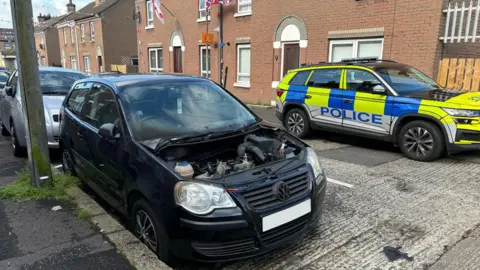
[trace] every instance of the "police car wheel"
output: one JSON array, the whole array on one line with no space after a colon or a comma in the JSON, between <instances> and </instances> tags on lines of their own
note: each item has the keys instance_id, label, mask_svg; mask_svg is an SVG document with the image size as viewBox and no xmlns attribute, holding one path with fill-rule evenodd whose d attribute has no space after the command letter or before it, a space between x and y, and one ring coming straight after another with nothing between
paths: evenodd
<instances>
[{"instance_id":1,"label":"police car wheel","mask_svg":"<svg viewBox=\"0 0 480 270\"><path fill-rule=\"evenodd\" d=\"M285 119L284 124L288 132L300 138L304 138L308 135L310 131L310 127L309 120L304 111L296 108L289 111Z\"/></svg>"},{"instance_id":2,"label":"police car wheel","mask_svg":"<svg viewBox=\"0 0 480 270\"><path fill-rule=\"evenodd\" d=\"M445 149L444 137L440 129L432 123L419 120L408 123L400 129L399 138L399 146L404 155L411 159L419 161L432 161L441 157Z\"/></svg>"}]
</instances>

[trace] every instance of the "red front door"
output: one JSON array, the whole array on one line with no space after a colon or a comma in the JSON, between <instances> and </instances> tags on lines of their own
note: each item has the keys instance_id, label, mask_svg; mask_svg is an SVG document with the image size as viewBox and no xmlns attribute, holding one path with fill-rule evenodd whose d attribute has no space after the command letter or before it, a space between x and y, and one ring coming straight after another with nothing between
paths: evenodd
<instances>
[{"instance_id":1,"label":"red front door","mask_svg":"<svg viewBox=\"0 0 480 270\"><path fill-rule=\"evenodd\" d=\"M299 67L299 59L300 49L299 44L284 44L284 53L283 57L284 61L283 66L283 76L291 69L295 69Z\"/></svg>"}]
</instances>

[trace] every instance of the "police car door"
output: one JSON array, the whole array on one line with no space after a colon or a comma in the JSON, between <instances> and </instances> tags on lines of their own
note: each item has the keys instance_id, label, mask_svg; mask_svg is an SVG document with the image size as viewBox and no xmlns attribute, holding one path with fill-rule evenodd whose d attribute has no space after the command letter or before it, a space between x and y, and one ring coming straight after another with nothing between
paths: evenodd
<instances>
[{"instance_id":1,"label":"police car door","mask_svg":"<svg viewBox=\"0 0 480 270\"><path fill-rule=\"evenodd\" d=\"M308 107L313 121L323 124L328 124L341 127L342 123L342 96L343 92L340 88L341 77L343 68L321 68L313 71L307 83L308 89L305 99L305 103Z\"/></svg>"},{"instance_id":2,"label":"police car door","mask_svg":"<svg viewBox=\"0 0 480 270\"><path fill-rule=\"evenodd\" d=\"M346 70L345 76L346 84L346 88L343 97L343 127L349 129L361 131L378 135L388 135L390 128L391 116L385 114L386 106L391 106L391 104L386 102L387 93L373 93L373 87L383 84L369 71L361 69L355 69L351 68Z\"/></svg>"}]
</instances>

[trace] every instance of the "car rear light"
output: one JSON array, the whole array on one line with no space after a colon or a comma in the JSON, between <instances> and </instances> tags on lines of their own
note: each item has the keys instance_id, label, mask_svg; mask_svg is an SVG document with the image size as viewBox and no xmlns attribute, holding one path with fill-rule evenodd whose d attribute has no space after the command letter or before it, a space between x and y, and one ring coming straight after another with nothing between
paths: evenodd
<instances>
[{"instance_id":1,"label":"car rear light","mask_svg":"<svg viewBox=\"0 0 480 270\"><path fill-rule=\"evenodd\" d=\"M277 89L276 92L277 97L279 97L279 98L283 95L284 91L279 89Z\"/></svg>"}]
</instances>

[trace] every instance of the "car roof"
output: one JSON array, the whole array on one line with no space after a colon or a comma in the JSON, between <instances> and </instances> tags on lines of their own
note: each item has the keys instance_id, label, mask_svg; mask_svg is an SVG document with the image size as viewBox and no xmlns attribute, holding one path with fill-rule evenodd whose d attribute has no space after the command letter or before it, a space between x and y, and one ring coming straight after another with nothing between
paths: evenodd
<instances>
[{"instance_id":1,"label":"car roof","mask_svg":"<svg viewBox=\"0 0 480 270\"><path fill-rule=\"evenodd\" d=\"M371 59L363 60L359 59L358 61L354 60L349 61L333 62L320 62L316 64L304 64L299 68L294 70L310 69L314 69L317 67L326 67L330 66L335 67L348 67L348 66L369 68L374 70L382 68L394 68L409 67L408 65L390 60Z\"/></svg>"},{"instance_id":2,"label":"car roof","mask_svg":"<svg viewBox=\"0 0 480 270\"><path fill-rule=\"evenodd\" d=\"M60 67L59 67L41 66L39 68L40 71L48 71L65 72L70 72L82 74L86 74L78 70L62 68Z\"/></svg>"}]
</instances>

